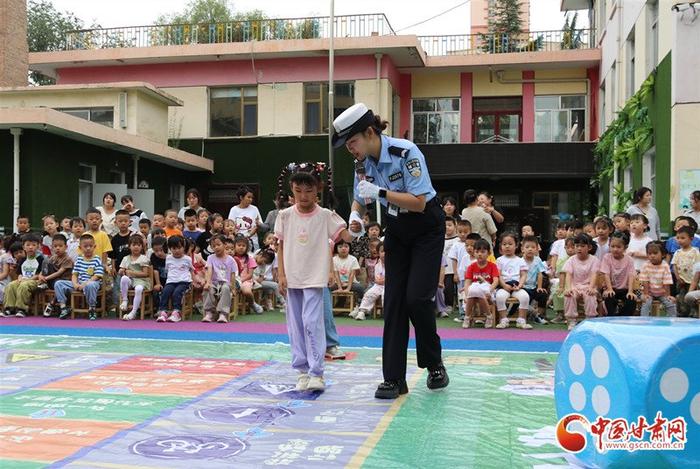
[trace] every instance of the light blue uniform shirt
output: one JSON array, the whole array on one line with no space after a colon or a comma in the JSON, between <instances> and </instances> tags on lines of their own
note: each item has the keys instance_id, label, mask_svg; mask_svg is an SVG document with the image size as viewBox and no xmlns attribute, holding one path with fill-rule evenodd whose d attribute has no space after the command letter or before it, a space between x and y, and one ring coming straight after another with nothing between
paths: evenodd
<instances>
[{"instance_id":1,"label":"light blue uniform shirt","mask_svg":"<svg viewBox=\"0 0 700 469\"><path fill-rule=\"evenodd\" d=\"M410 193L416 196L425 195L426 203L435 197L436 193L431 183L424 156L415 144L408 140L395 138L381 135L381 153L377 163L372 157L366 157L364 161L367 181L387 190L397 192ZM355 173L354 188L354 199L364 206L365 200L359 197L357 187L359 180ZM386 199L380 198L380 203L386 207L387 203ZM393 147L391 153L389 147Z\"/></svg>"}]
</instances>

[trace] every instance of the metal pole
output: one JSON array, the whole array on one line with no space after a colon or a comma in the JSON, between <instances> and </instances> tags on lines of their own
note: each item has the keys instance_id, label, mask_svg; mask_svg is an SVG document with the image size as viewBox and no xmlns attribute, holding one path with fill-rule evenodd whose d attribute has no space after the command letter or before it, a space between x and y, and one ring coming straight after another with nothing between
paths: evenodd
<instances>
[{"instance_id":1,"label":"metal pole","mask_svg":"<svg viewBox=\"0 0 700 469\"><path fill-rule=\"evenodd\" d=\"M334 183L333 178L334 174L334 170L332 136L334 131L332 123L334 119L334 0L330 0L330 13L329 36L329 69L328 92L328 133L328 150L329 168L331 172L330 185L331 183L331 189L334 189Z\"/></svg>"},{"instance_id":2,"label":"metal pole","mask_svg":"<svg viewBox=\"0 0 700 469\"><path fill-rule=\"evenodd\" d=\"M13 136L13 215L13 222L15 222L20 215L20 136L22 133L22 128L11 128L10 132Z\"/></svg>"}]
</instances>

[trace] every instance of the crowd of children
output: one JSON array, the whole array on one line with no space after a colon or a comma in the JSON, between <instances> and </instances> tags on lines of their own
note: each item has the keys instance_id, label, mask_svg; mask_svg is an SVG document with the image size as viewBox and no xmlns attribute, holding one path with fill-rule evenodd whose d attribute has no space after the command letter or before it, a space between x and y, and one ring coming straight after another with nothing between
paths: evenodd
<instances>
[{"instance_id":1,"label":"crowd of children","mask_svg":"<svg viewBox=\"0 0 700 469\"><path fill-rule=\"evenodd\" d=\"M278 282L277 238L272 230L261 235L262 247L254 251L250 236L240 232L237 223L199 207L199 193L188 190L188 207L179 211L167 210L148 219L129 196L121 197L122 207L111 214L107 234L101 210L90 208L83 217L57 219L51 215L44 217L42 234L32 231L26 215L16 219L17 232L5 238L0 259L0 300L3 316L26 316L35 291L49 289L56 292L43 315L69 319L72 293L78 292L85 296L89 319L97 319L98 298L106 289L109 302L123 320L136 320L146 295L153 295L154 315L158 322L178 322L183 319L183 296L191 291L204 322L227 322L236 296L241 295L258 315L273 308L274 303L284 308L286 303ZM695 219L685 215L675 219L673 236L664 243L649 238L646 215L621 213L585 224L577 221L559 223L547 258L541 257L542 246L531 225L522 225L520 235L501 232L497 245L473 232L470 221L447 215L443 267L435 299L437 316L448 317L458 308L458 320L466 329L485 316L485 327L508 328L512 316L518 329L532 329L532 323L567 323L570 329L577 323L580 308L585 316L616 315L649 314L655 301L661 304L668 315L695 316L700 298L700 240ZM349 243L343 239L334 244L329 281L332 291L353 293L357 306L349 316L362 321L384 297L384 250L381 225L365 219L365 234ZM547 307L554 309L554 317L547 319ZM263 300L259 305L255 291L260 289ZM451 210L455 204L450 198L444 207Z\"/></svg>"},{"instance_id":2,"label":"crowd of children","mask_svg":"<svg viewBox=\"0 0 700 469\"><path fill-rule=\"evenodd\" d=\"M286 300L280 293L277 281L277 238L269 231L264 238L262 248L253 253L250 239L216 213L210 213L204 208L183 210L184 219L179 219L177 210L168 210L149 219L142 210L136 208L132 196L123 196L122 207L109 213L107 227L103 222L104 207L88 209L84 217L65 218L59 223L54 215L43 217L43 231L32 231L28 216L19 216L16 221L17 232L4 238L0 251L0 300L2 316L23 317L27 315L36 292L42 290L53 290L43 313L44 317L72 318L71 299L77 292L84 297L89 320L96 320L100 309L112 309L124 320L136 320L147 295L153 295L154 318L159 322L180 322L183 318L183 297L190 293L205 322L227 322L232 309L234 297L240 293L258 315L272 308L273 302L284 309ZM188 192L188 203L198 205L199 192L192 190ZM265 307L259 304L254 293L258 289L262 290ZM115 201L117 197L108 192L104 200Z\"/></svg>"}]
</instances>

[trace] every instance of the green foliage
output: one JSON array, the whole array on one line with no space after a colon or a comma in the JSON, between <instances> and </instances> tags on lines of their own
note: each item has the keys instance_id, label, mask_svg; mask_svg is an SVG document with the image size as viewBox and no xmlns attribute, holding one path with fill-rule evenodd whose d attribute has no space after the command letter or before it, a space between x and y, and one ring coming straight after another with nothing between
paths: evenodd
<instances>
[{"instance_id":1,"label":"green foliage","mask_svg":"<svg viewBox=\"0 0 700 469\"><path fill-rule=\"evenodd\" d=\"M493 4L489 7L489 11L487 20L488 28L488 34L479 33L479 39L482 51L486 53L500 53L534 51L541 50L544 39L540 36L532 40L523 40L522 21L521 17L522 13L522 0L494 0Z\"/></svg>"},{"instance_id":2,"label":"green foliage","mask_svg":"<svg viewBox=\"0 0 700 469\"><path fill-rule=\"evenodd\" d=\"M591 186L599 189L614 178L614 171L629 167L634 159L640 157L654 145L654 132L648 113L648 102L654 91L655 73L652 73L645 81L635 95L630 98L614 120L600 137L594 149L596 175L591 181ZM622 184L618 184L613 189L615 201L609 201L616 211L622 211L628 205L632 198L632 191L624 192Z\"/></svg>"},{"instance_id":3,"label":"green foliage","mask_svg":"<svg viewBox=\"0 0 700 469\"><path fill-rule=\"evenodd\" d=\"M27 33L28 51L33 52L38 52L63 50L65 46L65 38L68 31L82 28L84 23L71 12L63 12L56 10L54 6L50 0L29 0L27 6ZM55 83L55 79L43 75L37 72L31 72L30 77L33 83L41 85Z\"/></svg>"},{"instance_id":4,"label":"green foliage","mask_svg":"<svg viewBox=\"0 0 700 469\"><path fill-rule=\"evenodd\" d=\"M567 13L564 27L562 29L562 34L561 49L565 50L581 49L582 43L583 29L576 29L576 25L578 14L576 11L571 19Z\"/></svg>"},{"instance_id":5,"label":"green foliage","mask_svg":"<svg viewBox=\"0 0 700 469\"><path fill-rule=\"evenodd\" d=\"M234 19L233 10L231 4L228 0L191 0L181 12L160 15L156 20L155 24L165 25L180 24L195 24L208 23L227 22Z\"/></svg>"}]
</instances>

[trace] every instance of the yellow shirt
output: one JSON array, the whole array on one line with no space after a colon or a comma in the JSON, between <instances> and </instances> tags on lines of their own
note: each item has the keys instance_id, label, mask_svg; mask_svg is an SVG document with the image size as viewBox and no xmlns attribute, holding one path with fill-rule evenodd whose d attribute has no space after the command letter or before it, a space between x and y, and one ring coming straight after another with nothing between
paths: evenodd
<instances>
[{"instance_id":1,"label":"yellow shirt","mask_svg":"<svg viewBox=\"0 0 700 469\"><path fill-rule=\"evenodd\" d=\"M496 259L494 255L492 254L490 254L487 259L488 262L496 263Z\"/></svg>"},{"instance_id":2,"label":"yellow shirt","mask_svg":"<svg viewBox=\"0 0 700 469\"><path fill-rule=\"evenodd\" d=\"M103 231L86 231L91 235L92 235L95 241L95 245L94 256L101 257L104 253L108 253L112 251L111 242L108 235ZM81 255L83 253L79 251Z\"/></svg>"}]
</instances>

